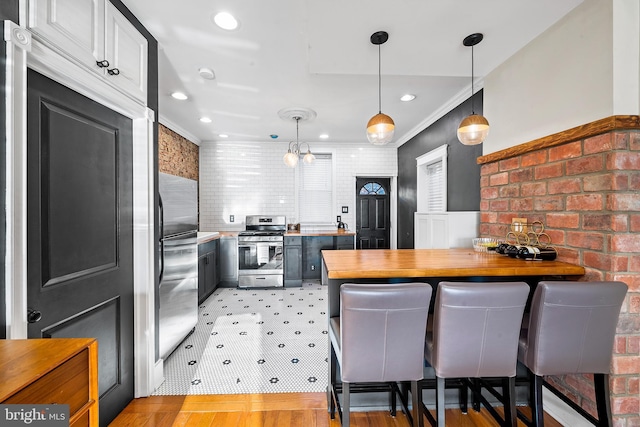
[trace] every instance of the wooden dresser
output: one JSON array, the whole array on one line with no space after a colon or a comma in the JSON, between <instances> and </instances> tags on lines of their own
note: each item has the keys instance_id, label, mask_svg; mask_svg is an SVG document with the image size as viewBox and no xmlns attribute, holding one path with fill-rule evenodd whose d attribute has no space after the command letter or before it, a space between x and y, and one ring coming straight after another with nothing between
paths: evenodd
<instances>
[{"instance_id":1,"label":"wooden dresser","mask_svg":"<svg viewBox=\"0 0 640 427\"><path fill-rule=\"evenodd\" d=\"M70 425L74 427L87 426L98 426L98 344L95 339L77 338L48 339L0 340L0 404L69 404Z\"/></svg>"}]
</instances>

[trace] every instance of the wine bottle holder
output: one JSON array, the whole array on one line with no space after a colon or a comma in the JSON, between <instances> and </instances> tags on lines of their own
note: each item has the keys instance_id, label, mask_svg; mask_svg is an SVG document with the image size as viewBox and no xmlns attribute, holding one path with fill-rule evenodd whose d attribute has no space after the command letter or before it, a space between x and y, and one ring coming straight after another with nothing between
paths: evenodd
<instances>
[{"instance_id":1,"label":"wine bottle holder","mask_svg":"<svg viewBox=\"0 0 640 427\"><path fill-rule=\"evenodd\" d=\"M511 224L510 229L507 233L505 239L505 244L514 248L527 247L531 247L544 250L557 252L552 245L551 238L548 234L544 232L544 224L540 221L534 221L534 222L523 227L521 223L517 222ZM498 248L506 251L498 250L498 253L506 254L515 258L516 255L507 253L506 248ZM532 259L535 260L539 259L534 255Z\"/></svg>"}]
</instances>

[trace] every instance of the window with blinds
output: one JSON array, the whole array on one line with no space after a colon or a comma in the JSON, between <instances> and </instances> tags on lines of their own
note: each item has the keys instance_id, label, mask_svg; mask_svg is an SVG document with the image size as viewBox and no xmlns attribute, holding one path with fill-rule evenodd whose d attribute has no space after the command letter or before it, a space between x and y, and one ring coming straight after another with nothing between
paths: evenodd
<instances>
[{"instance_id":1,"label":"window with blinds","mask_svg":"<svg viewBox=\"0 0 640 427\"><path fill-rule=\"evenodd\" d=\"M423 213L432 212L447 212L447 145L445 144L417 158L417 212Z\"/></svg>"},{"instance_id":2,"label":"window with blinds","mask_svg":"<svg viewBox=\"0 0 640 427\"><path fill-rule=\"evenodd\" d=\"M303 163L301 158L298 164L299 192L298 198L299 204L299 217L301 223L332 223L334 210L333 193L333 189L332 154L315 154L315 161L310 164Z\"/></svg>"},{"instance_id":3,"label":"window with blinds","mask_svg":"<svg viewBox=\"0 0 640 427\"><path fill-rule=\"evenodd\" d=\"M426 188L427 194L426 196L427 212L442 212L446 211L445 198L445 194L443 194L444 182L443 167L443 163L441 160L426 166Z\"/></svg>"}]
</instances>

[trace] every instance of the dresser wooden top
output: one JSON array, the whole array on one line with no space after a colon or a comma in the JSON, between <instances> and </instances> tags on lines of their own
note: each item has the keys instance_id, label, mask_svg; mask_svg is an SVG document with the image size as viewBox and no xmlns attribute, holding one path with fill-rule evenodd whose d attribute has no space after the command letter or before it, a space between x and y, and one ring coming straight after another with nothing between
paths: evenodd
<instances>
[{"instance_id":1,"label":"dresser wooden top","mask_svg":"<svg viewBox=\"0 0 640 427\"><path fill-rule=\"evenodd\" d=\"M40 378L97 340L93 338L57 338L53 339L0 339L0 402L6 399L18 390Z\"/></svg>"},{"instance_id":2,"label":"dresser wooden top","mask_svg":"<svg viewBox=\"0 0 640 427\"><path fill-rule=\"evenodd\" d=\"M472 277L476 276L513 277L562 275L571 276L583 276L585 272L583 267L559 261L527 261L490 253L479 253L471 249L399 249L397 250L323 250L322 255L329 279L395 278L428 277Z\"/></svg>"}]
</instances>

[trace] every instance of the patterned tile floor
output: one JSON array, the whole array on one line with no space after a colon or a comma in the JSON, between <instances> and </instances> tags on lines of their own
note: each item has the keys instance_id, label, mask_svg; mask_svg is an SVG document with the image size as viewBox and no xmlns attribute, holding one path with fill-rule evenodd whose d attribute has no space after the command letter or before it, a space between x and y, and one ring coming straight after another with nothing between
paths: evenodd
<instances>
[{"instance_id":1,"label":"patterned tile floor","mask_svg":"<svg viewBox=\"0 0 640 427\"><path fill-rule=\"evenodd\" d=\"M166 359L164 366L165 381L153 395L223 394L298 392L325 392L327 384L327 362L328 342L326 312L327 304L327 289L317 281L307 281L301 287L272 289L251 289L219 288L199 307L199 319L194 332Z\"/></svg>"}]
</instances>

